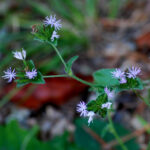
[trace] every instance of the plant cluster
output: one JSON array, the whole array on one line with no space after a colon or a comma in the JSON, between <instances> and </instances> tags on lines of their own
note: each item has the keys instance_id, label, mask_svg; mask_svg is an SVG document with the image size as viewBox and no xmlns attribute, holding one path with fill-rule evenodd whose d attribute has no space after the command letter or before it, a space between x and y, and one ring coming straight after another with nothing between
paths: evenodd
<instances>
[{"instance_id":1,"label":"plant cluster","mask_svg":"<svg viewBox=\"0 0 150 150\"><path fill-rule=\"evenodd\" d=\"M46 43L52 46L62 62L65 68L65 74L61 75L45 76L36 68L33 61L31 60L27 60L26 55L26 51L23 49L12 52L15 58L23 62L23 67L14 69L10 68L8 70L4 71L4 76L1 76L5 79L8 79L8 82L11 82L14 78L18 88L19 87L20 87L30 83L37 84L45 84L44 78L59 77L70 77L75 79L84 84L86 84L90 86L93 90L97 92L97 96L96 100L92 100L86 104L82 100L77 106L77 110L80 114L80 116L87 117L88 117L88 121L89 125L93 120L93 117L97 114L101 116L101 117L105 117L107 114L107 112L113 108L112 106L113 100L116 94L119 92L126 90L130 90L134 91L137 90L141 90L143 89L143 85L141 79L137 77L140 73L141 69L137 67L133 67L129 68L124 71L120 69L101 69L93 73L94 82L93 83L85 81L79 78L74 74L72 70L72 66L74 62L78 57L79 56L74 56L67 62L66 63L61 54L57 48L57 41L59 37L58 33L57 33L62 27L61 20L57 20L55 15L53 16L51 15L50 17L46 17L42 24L40 25L34 25L32 28L32 33L34 37L34 39L43 43Z\"/></svg>"}]
</instances>

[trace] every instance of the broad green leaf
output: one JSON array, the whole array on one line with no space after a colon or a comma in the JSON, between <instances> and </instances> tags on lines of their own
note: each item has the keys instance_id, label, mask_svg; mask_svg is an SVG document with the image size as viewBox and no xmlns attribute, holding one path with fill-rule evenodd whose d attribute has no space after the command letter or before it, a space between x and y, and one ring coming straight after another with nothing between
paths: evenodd
<instances>
[{"instance_id":1,"label":"broad green leaf","mask_svg":"<svg viewBox=\"0 0 150 150\"><path fill-rule=\"evenodd\" d=\"M104 87L109 86L107 87L119 85L120 84L118 80L112 77L112 72L116 70L114 69L101 69L97 71L95 73L94 71L93 78L94 76L94 81L99 84L99 85Z\"/></svg>"}]
</instances>

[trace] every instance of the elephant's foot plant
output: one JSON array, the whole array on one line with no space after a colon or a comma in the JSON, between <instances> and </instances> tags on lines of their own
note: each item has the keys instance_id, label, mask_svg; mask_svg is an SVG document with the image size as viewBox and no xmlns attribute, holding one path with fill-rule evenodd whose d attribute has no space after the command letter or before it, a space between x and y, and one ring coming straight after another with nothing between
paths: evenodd
<instances>
[{"instance_id":1,"label":"elephant's foot plant","mask_svg":"<svg viewBox=\"0 0 150 150\"><path fill-rule=\"evenodd\" d=\"M88 125L93 121L93 117L97 114L104 118L113 108L113 100L116 94L122 91L126 90L130 90L134 92L137 90L143 90L143 84L141 79L137 77L140 73L141 69L137 67L132 67L125 70L117 69L101 69L93 73L94 83L88 82L79 78L74 74L72 70L72 66L74 62L79 57L77 56L72 57L67 63L63 58L61 54L57 48L57 41L59 37L57 32L61 29L62 25L60 20L56 20L56 16L50 16L45 19L41 25L34 25L32 28L32 32L34 39L40 42L48 44L53 47L54 50L57 54L62 62L64 66L65 74L59 75L50 75L44 76L35 66L33 60L27 60L26 52L24 49L15 51L13 53L14 57L22 62L23 64L22 68L18 68L14 69L9 68L8 70L4 71L4 76L1 76L5 79L8 79L8 82L11 82L14 78L18 88L30 83L37 84L45 84L45 78L58 77L68 77L73 78L78 81L91 87L91 89L97 93L97 97L96 100L92 100L86 104L85 102L81 101L77 106L77 112L79 112L82 117L88 117ZM122 141L118 137L115 131L113 130L116 138L122 146ZM112 122L109 115L110 124L113 129ZM121 149L126 149L123 145Z\"/></svg>"}]
</instances>

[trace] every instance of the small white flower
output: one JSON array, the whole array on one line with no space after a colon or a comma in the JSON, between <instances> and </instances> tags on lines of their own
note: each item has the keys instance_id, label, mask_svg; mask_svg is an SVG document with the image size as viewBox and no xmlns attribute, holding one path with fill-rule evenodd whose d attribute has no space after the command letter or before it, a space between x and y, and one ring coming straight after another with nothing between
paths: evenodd
<instances>
[{"instance_id":1,"label":"small white flower","mask_svg":"<svg viewBox=\"0 0 150 150\"><path fill-rule=\"evenodd\" d=\"M111 102L107 102L107 103L102 104L101 108L103 109L104 108L110 109L112 104Z\"/></svg>"},{"instance_id":2,"label":"small white flower","mask_svg":"<svg viewBox=\"0 0 150 150\"><path fill-rule=\"evenodd\" d=\"M23 48L22 51L17 51L13 52L14 57L20 60L25 60L26 58L26 52Z\"/></svg>"},{"instance_id":3,"label":"small white flower","mask_svg":"<svg viewBox=\"0 0 150 150\"><path fill-rule=\"evenodd\" d=\"M49 17L47 16L44 21L44 23L46 26L50 25L50 26L55 28L55 30L60 30L60 29L62 26L60 22L62 21L60 20L56 20L56 15L52 16L52 15Z\"/></svg>"},{"instance_id":4,"label":"small white flower","mask_svg":"<svg viewBox=\"0 0 150 150\"><path fill-rule=\"evenodd\" d=\"M14 79L15 79L16 76L15 69L12 71L10 67L9 70L8 68L5 72L4 70L5 75L1 77L5 78L3 79L8 79L8 82L10 82Z\"/></svg>"},{"instance_id":5,"label":"small white flower","mask_svg":"<svg viewBox=\"0 0 150 150\"><path fill-rule=\"evenodd\" d=\"M33 79L37 76L37 72L36 69L32 69L32 71L27 71L26 73L26 77L30 78L28 79Z\"/></svg>"},{"instance_id":6,"label":"small white flower","mask_svg":"<svg viewBox=\"0 0 150 150\"><path fill-rule=\"evenodd\" d=\"M90 124L93 120L93 118L95 114L93 111L89 111L87 115L89 117L88 122L89 126Z\"/></svg>"},{"instance_id":7,"label":"small white flower","mask_svg":"<svg viewBox=\"0 0 150 150\"><path fill-rule=\"evenodd\" d=\"M58 39L59 38L59 34L58 36L56 31L53 31L52 38L51 36L51 41L54 41L54 38Z\"/></svg>"},{"instance_id":8,"label":"small white flower","mask_svg":"<svg viewBox=\"0 0 150 150\"><path fill-rule=\"evenodd\" d=\"M85 116L83 117L87 116L88 110L87 112L87 108L85 102L81 101L78 105L77 103L77 112L81 113L80 114L80 116Z\"/></svg>"},{"instance_id":9,"label":"small white flower","mask_svg":"<svg viewBox=\"0 0 150 150\"><path fill-rule=\"evenodd\" d=\"M128 77L128 78L132 78L135 79L137 75L141 72L141 69L137 67L131 66L133 67L128 69L129 73L127 73Z\"/></svg>"},{"instance_id":10,"label":"small white flower","mask_svg":"<svg viewBox=\"0 0 150 150\"><path fill-rule=\"evenodd\" d=\"M115 91L110 91L110 88L109 90L106 86L104 90L108 97L108 99L113 99L115 95L114 92Z\"/></svg>"},{"instance_id":11,"label":"small white flower","mask_svg":"<svg viewBox=\"0 0 150 150\"><path fill-rule=\"evenodd\" d=\"M113 77L119 79L125 76L125 73L119 69L116 69L116 70L112 72Z\"/></svg>"}]
</instances>

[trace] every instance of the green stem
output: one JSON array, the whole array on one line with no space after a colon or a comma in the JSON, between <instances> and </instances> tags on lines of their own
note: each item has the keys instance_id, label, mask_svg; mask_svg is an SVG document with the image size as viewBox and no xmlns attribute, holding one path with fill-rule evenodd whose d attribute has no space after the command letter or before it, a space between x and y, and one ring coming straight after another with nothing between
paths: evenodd
<instances>
[{"instance_id":1,"label":"green stem","mask_svg":"<svg viewBox=\"0 0 150 150\"><path fill-rule=\"evenodd\" d=\"M91 83L81 79L76 76L72 74L70 75L69 73L68 75L64 75L52 76L44 76L44 78L58 77L68 77L69 76L75 79L80 82L89 86L96 87L100 86L101 85ZM60 53L59 50L55 47L56 46L51 43L47 41L47 43L51 45L54 49L57 54L64 65L65 67L65 69L67 69L67 65Z\"/></svg>"},{"instance_id":2,"label":"green stem","mask_svg":"<svg viewBox=\"0 0 150 150\"><path fill-rule=\"evenodd\" d=\"M54 49L57 54L64 65L65 68L67 68L67 66L64 60L59 51L52 43L48 42L48 44L50 44Z\"/></svg>"},{"instance_id":3,"label":"green stem","mask_svg":"<svg viewBox=\"0 0 150 150\"><path fill-rule=\"evenodd\" d=\"M68 77L68 75L66 74L62 74L64 75L55 75L43 76L43 78L49 78L62 77Z\"/></svg>"},{"instance_id":4,"label":"green stem","mask_svg":"<svg viewBox=\"0 0 150 150\"><path fill-rule=\"evenodd\" d=\"M143 98L136 90L133 90L133 91L137 96L138 97L150 108L150 103L146 100L148 99Z\"/></svg>"},{"instance_id":5,"label":"green stem","mask_svg":"<svg viewBox=\"0 0 150 150\"><path fill-rule=\"evenodd\" d=\"M26 69L27 65L27 64L25 60L23 60L23 62Z\"/></svg>"},{"instance_id":6,"label":"green stem","mask_svg":"<svg viewBox=\"0 0 150 150\"><path fill-rule=\"evenodd\" d=\"M112 119L110 115L110 113L108 110L108 119L110 126L112 130L112 132L114 136L120 145L122 149L123 150L128 150L124 144L123 143L123 142L117 133L114 127Z\"/></svg>"},{"instance_id":7,"label":"green stem","mask_svg":"<svg viewBox=\"0 0 150 150\"><path fill-rule=\"evenodd\" d=\"M94 84L81 79L74 75L69 76L75 79L80 82L89 86L98 86Z\"/></svg>"}]
</instances>

